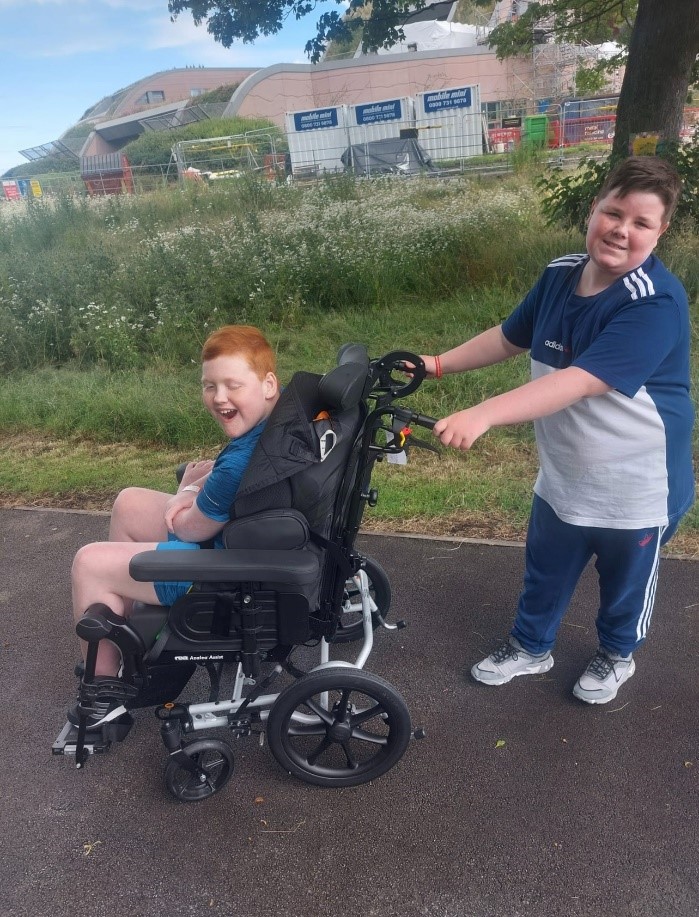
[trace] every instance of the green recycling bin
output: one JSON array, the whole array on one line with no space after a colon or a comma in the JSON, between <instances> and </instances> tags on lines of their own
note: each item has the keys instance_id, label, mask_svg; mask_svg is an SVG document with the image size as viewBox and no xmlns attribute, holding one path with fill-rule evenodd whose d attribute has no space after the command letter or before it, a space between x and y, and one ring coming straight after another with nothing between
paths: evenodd
<instances>
[{"instance_id":1,"label":"green recycling bin","mask_svg":"<svg viewBox=\"0 0 699 917\"><path fill-rule=\"evenodd\" d=\"M529 149L542 148L546 147L548 138L548 118L546 114L540 115L528 116L524 118L524 127L522 137L522 146Z\"/></svg>"}]
</instances>

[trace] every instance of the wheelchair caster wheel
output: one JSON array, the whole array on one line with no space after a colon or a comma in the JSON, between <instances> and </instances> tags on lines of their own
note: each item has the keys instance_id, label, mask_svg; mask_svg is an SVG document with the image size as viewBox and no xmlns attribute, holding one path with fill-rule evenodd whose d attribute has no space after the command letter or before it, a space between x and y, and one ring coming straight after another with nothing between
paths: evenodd
<instances>
[{"instance_id":1,"label":"wheelchair caster wheel","mask_svg":"<svg viewBox=\"0 0 699 917\"><path fill-rule=\"evenodd\" d=\"M211 739L194 741L182 747L181 752L188 757L195 766L191 769L174 755L168 763L165 770L165 781L169 791L179 800L184 802L197 801L210 797L224 787L232 774L234 762L232 751L225 742Z\"/></svg>"},{"instance_id":2,"label":"wheelchair caster wheel","mask_svg":"<svg viewBox=\"0 0 699 917\"><path fill-rule=\"evenodd\" d=\"M343 611L340 617L336 633L332 639L332 643L344 643L362 639L364 633L363 627L360 592L353 580L349 580L346 586L343 598L343 604L347 607L351 605L359 605L359 611ZM366 557L364 569L368 578L369 592L378 609L378 613L385 620L389 612L391 601L391 587L387 575L379 563L371 557ZM380 622L376 613L372 613L373 628L379 627Z\"/></svg>"},{"instance_id":3,"label":"wheelchair caster wheel","mask_svg":"<svg viewBox=\"0 0 699 917\"><path fill-rule=\"evenodd\" d=\"M272 706L267 720L267 735L270 748L275 758L285 770L311 784L330 787L343 787L359 785L379 777L395 765L404 753L409 743L412 730L408 709L401 695L388 683L382 679L358 669L339 667L309 673L283 691Z\"/></svg>"}]
</instances>

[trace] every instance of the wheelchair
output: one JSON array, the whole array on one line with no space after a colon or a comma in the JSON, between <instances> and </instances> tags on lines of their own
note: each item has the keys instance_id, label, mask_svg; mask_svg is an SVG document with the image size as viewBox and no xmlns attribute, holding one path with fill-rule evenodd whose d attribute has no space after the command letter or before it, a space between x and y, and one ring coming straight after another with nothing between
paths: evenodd
<instances>
[{"instance_id":1,"label":"wheelchair","mask_svg":"<svg viewBox=\"0 0 699 917\"><path fill-rule=\"evenodd\" d=\"M406 622L388 623L391 585L379 562L356 551L354 543L366 505L375 506L378 492L370 486L374 462L401 458L410 443L435 448L410 436L412 424L431 429L436 421L397 403L418 388L426 375L423 361L411 352L395 351L373 361L362 344L346 344L340 349L336 366L323 376L299 371L283 391L264 429L240 485L223 536L224 548L189 552L146 551L131 559L130 574L136 581L193 581L193 588L169 607L136 603L129 618L118 617L105 605L91 605L75 627L89 649L79 674L77 724L68 720L51 748L54 754L73 757L78 768L126 737L134 723L132 711L153 706L167 754L164 783L176 799L187 802L205 799L222 789L234 772L231 743L197 734L226 729L234 739L259 734L283 769L312 785L348 788L374 780L390 770L403 756L412 738L422 738L425 730L413 727L405 699L387 681L364 670L377 628L397 631ZM95 667L99 641L110 640L121 653L122 665L118 677L96 677ZM196 703L178 700L195 673L205 671L207 699ZM330 660L332 645L357 643L356 661ZM317 647L318 663L301 668L291 658L302 647ZM275 695L271 685L284 672L292 681ZM109 711L95 725L88 720L97 708ZM232 682L229 695L222 696L225 681Z\"/></svg>"}]
</instances>

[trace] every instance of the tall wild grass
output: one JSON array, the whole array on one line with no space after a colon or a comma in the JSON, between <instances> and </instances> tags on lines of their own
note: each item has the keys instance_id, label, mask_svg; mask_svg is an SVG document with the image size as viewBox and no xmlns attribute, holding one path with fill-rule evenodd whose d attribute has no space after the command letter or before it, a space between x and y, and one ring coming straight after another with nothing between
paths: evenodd
<instances>
[{"instance_id":1,"label":"tall wild grass","mask_svg":"<svg viewBox=\"0 0 699 917\"><path fill-rule=\"evenodd\" d=\"M221 186L193 186L141 196L94 199L67 197L0 206L0 429L38 428L111 441L157 442L185 448L214 436L198 407L198 360L201 343L212 329L230 321L260 324L277 348L282 379L298 369L328 369L339 344L360 339L374 355L397 347L430 353L446 349L504 318L551 257L583 248L581 235L544 225L535 191L519 177L494 183L466 179L357 181L344 175L307 189L242 178ZM517 362L423 387L423 409L436 416L524 380L526 364ZM662 257L682 278L691 294L695 334L699 285L699 242L694 232L680 231L663 240Z\"/></svg>"},{"instance_id":2,"label":"tall wild grass","mask_svg":"<svg viewBox=\"0 0 699 917\"><path fill-rule=\"evenodd\" d=\"M225 187L190 187L133 198L86 199L69 196L0 209L0 371L69 364L125 369L196 359L201 341L212 328L227 322L249 322L269 328L297 328L355 308L374 318L387 307L403 303L447 298L462 291L497 285L506 290L523 290L549 257L581 243L573 235L543 226L532 190L464 181L356 182L342 178L304 190L244 178Z\"/></svg>"}]
</instances>

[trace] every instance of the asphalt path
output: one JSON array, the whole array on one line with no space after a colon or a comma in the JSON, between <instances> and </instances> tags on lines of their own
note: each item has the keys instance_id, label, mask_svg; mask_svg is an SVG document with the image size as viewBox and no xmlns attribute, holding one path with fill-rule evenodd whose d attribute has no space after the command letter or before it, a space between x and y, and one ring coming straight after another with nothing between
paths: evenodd
<instances>
[{"instance_id":1,"label":"asphalt path","mask_svg":"<svg viewBox=\"0 0 699 917\"><path fill-rule=\"evenodd\" d=\"M255 738L234 740L235 776L218 795L193 805L176 802L163 786L165 752L151 711L137 711L136 725L125 742L76 771L72 759L50 755L75 689L76 640L70 625L68 569L79 545L106 537L106 516L62 512L0 510L0 683L2 687L0 914L4 917L244 915L248 917L540 917L688 917L699 914L699 656L699 566L692 561L664 560L649 644L637 654L637 673L609 706L589 707L571 697L573 683L595 649L593 572L586 572L561 632L551 672L494 689L474 683L467 670L508 631L521 580L522 548L363 535L361 544L390 574L394 596L392 614L410 625L397 633L379 632L366 669L388 680L406 699L414 724L426 727L427 739L413 742L396 768L369 785L339 790L316 788L287 775Z\"/></svg>"}]
</instances>

